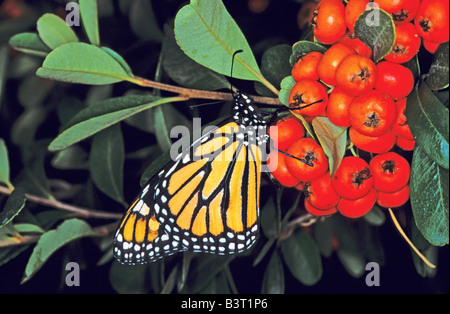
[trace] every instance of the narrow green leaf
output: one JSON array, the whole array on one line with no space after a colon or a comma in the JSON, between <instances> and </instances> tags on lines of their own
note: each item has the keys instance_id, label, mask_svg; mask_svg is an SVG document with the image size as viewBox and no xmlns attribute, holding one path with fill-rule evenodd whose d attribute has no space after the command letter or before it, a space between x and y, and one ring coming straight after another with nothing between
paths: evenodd
<instances>
[{"instance_id":1,"label":"narrow green leaf","mask_svg":"<svg viewBox=\"0 0 450 314\"><path fill-rule=\"evenodd\" d=\"M106 128L131 116L144 110L169 102L176 101L176 99L172 98L161 99L157 97L149 95L144 96L134 95L130 95L102 101L86 108L73 117L65 127L63 132L59 134L57 138L50 143L49 150L54 151L63 149L88 137Z\"/></svg>"},{"instance_id":2,"label":"narrow green leaf","mask_svg":"<svg viewBox=\"0 0 450 314\"><path fill-rule=\"evenodd\" d=\"M127 294L139 294L148 293L148 281L147 283L148 275L148 265L136 265L131 267L127 265L123 265L115 261L112 264L109 274L109 279L112 286L118 293Z\"/></svg>"},{"instance_id":3,"label":"narrow green leaf","mask_svg":"<svg viewBox=\"0 0 450 314\"><path fill-rule=\"evenodd\" d=\"M39 36L42 40L49 48L54 49L64 44L77 42L79 41L77 36L70 26L68 26L64 20L57 16L53 14L47 13L37 20L37 28Z\"/></svg>"},{"instance_id":4,"label":"narrow green leaf","mask_svg":"<svg viewBox=\"0 0 450 314\"><path fill-rule=\"evenodd\" d=\"M314 240L302 229L296 229L290 237L282 242L281 243L281 249L284 260L293 276L302 283L309 286L316 284L322 276L323 269L322 268L322 263L319 250Z\"/></svg>"},{"instance_id":5,"label":"narrow green leaf","mask_svg":"<svg viewBox=\"0 0 450 314\"><path fill-rule=\"evenodd\" d=\"M98 46L100 45L99 31L98 26L98 19L97 0L79 0L79 5L81 18L83 25L83 27L91 44Z\"/></svg>"},{"instance_id":6,"label":"narrow green leaf","mask_svg":"<svg viewBox=\"0 0 450 314\"><path fill-rule=\"evenodd\" d=\"M48 55L51 50L41 39L37 33L31 33L28 32L17 34L10 38L9 44L17 50L29 54L44 57Z\"/></svg>"},{"instance_id":7,"label":"narrow green leaf","mask_svg":"<svg viewBox=\"0 0 450 314\"><path fill-rule=\"evenodd\" d=\"M164 28L165 36L162 49L163 57L162 63L165 71L169 76L173 80L178 84L186 87L195 89L212 90L224 89L231 87L225 77L199 64L189 57L181 50L176 41L173 30L166 24Z\"/></svg>"},{"instance_id":8,"label":"narrow green leaf","mask_svg":"<svg viewBox=\"0 0 450 314\"><path fill-rule=\"evenodd\" d=\"M107 47L101 47L101 48L117 61L122 67L125 71L130 77L134 75L133 74L132 71L130 67L127 63L123 58L123 57L113 50Z\"/></svg>"},{"instance_id":9,"label":"narrow green leaf","mask_svg":"<svg viewBox=\"0 0 450 314\"><path fill-rule=\"evenodd\" d=\"M41 236L30 257L26 266L22 283L28 281L45 263L53 253L63 246L70 242L83 237L94 236L93 231L87 223L78 219L71 219L65 221L55 229L47 232Z\"/></svg>"},{"instance_id":10,"label":"narrow green leaf","mask_svg":"<svg viewBox=\"0 0 450 314\"><path fill-rule=\"evenodd\" d=\"M89 159L89 167L91 176L96 186L103 192L115 200L127 206L123 195L123 172L125 155L123 138L119 123L96 134L93 138Z\"/></svg>"},{"instance_id":11,"label":"narrow green leaf","mask_svg":"<svg viewBox=\"0 0 450 314\"><path fill-rule=\"evenodd\" d=\"M278 250L274 250L266 269L264 274L261 294L283 294L285 290L285 285L283 264L280 256Z\"/></svg>"},{"instance_id":12,"label":"narrow green leaf","mask_svg":"<svg viewBox=\"0 0 450 314\"><path fill-rule=\"evenodd\" d=\"M14 224L14 228L21 234L30 233L43 233L45 232L40 226L28 223L17 223L19 224Z\"/></svg>"},{"instance_id":13,"label":"narrow green leaf","mask_svg":"<svg viewBox=\"0 0 450 314\"><path fill-rule=\"evenodd\" d=\"M0 228L1 228L11 221L15 216L17 216L24 207L26 202L26 197L25 192L22 188L18 187L12 191L11 196L9 196L3 209L0 213Z\"/></svg>"},{"instance_id":14,"label":"narrow green leaf","mask_svg":"<svg viewBox=\"0 0 450 314\"><path fill-rule=\"evenodd\" d=\"M263 78L251 49L245 37L236 23L227 11L221 0L191 0L190 4L185 6L177 13L174 30L177 42L186 55L202 65L224 75L230 75L232 56L235 51L240 50L244 51L236 55L233 70L233 77L239 79L260 81L266 85L267 81Z\"/></svg>"},{"instance_id":15,"label":"narrow green leaf","mask_svg":"<svg viewBox=\"0 0 450 314\"><path fill-rule=\"evenodd\" d=\"M158 144L162 151L165 152L169 150L172 144L172 142L169 136L170 130L168 130L163 109L161 106L160 106L153 109L153 118L154 124L155 134L157 141Z\"/></svg>"},{"instance_id":16,"label":"narrow green leaf","mask_svg":"<svg viewBox=\"0 0 450 314\"><path fill-rule=\"evenodd\" d=\"M439 100L424 82L420 81L408 97L405 113L408 120L408 124L415 139L417 145L421 147L428 155L431 159L435 161L442 167L449 170L449 110Z\"/></svg>"},{"instance_id":17,"label":"narrow green leaf","mask_svg":"<svg viewBox=\"0 0 450 314\"><path fill-rule=\"evenodd\" d=\"M411 168L410 191L411 205L416 225L424 237L433 245L438 246L442 246L449 243L449 171L441 167L431 159L427 155L421 147L415 147Z\"/></svg>"},{"instance_id":18,"label":"narrow green leaf","mask_svg":"<svg viewBox=\"0 0 450 314\"><path fill-rule=\"evenodd\" d=\"M347 129L345 128L339 127L330 122L327 117L316 117L312 122L313 127L319 141L325 153L328 157L330 173L332 177L339 167L341 162L344 157L346 151L347 137Z\"/></svg>"},{"instance_id":19,"label":"narrow green leaf","mask_svg":"<svg viewBox=\"0 0 450 314\"><path fill-rule=\"evenodd\" d=\"M292 49L289 61L292 67L293 66L298 62L299 58L313 51L324 53L327 51L327 48L318 43L313 42L304 40L305 41L300 41L296 43L292 46Z\"/></svg>"},{"instance_id":20,"label":"narrow green leaf","mask_svg":"<svg viewBox=\"0 0 450 314\"><path fill-rule=\"evenodd\" d=\"M11 186L9 175L10 171L9 170L9 164L8 153L6 145L3 139L0 138L0 182L2 182L8 185L9 186Z\"/></svg>"},{"instance_id":21,"label":"narrow green leaf","mask_svg":"<svg viewBox=\"0 0 450 314\"><path fill-rule=\"evenodd\" d=\"M373 54L373 59L376 63L386 56L391 50L395 41L395 27L391 15L384 11L377 8L372 8L362 13L355 23L354 30L356 36L372 50Z\"/></svg>"},{"instance_id":22,"label":"narrow green leaf","mask_svg":"<svg viewBox=\"0 0 450 314\"><path fill-rule=\"evenodd\" d=\"M255 258L252 265L254 267L256 266L262 261L276 241L276 239L274 238L270 238L259 251L258 255Z\"/></svg>"},{"instance_id":23,"label":"narrow green leaf","mask_svg":"<svg viewBox=\"0 0 450 314\"><path fill-rule=\"evenodd\" d=\"M176 266L175 266L169 275L164 286L163 287L161 291L161 294L171 294L176 284L179 267L178 265Z\"/></svg>"},{"instance_id":24,"label":"narrow green leaf","mask_svg":"<svg viewBox=\"0 0 450 314\"><path fill-rule=\"evenodd\" d=\"M438 48L435 53L435 56L426 80L427 84L431 90L440 90L445 88L449 86L449 42L440 44Z\"/></svg>"},{"instance_id":25,"label":"narrow green leaf","mask_svg":"<svg viewBox=\"0 0 450 314\"><path fill-rule=\"evenodd\" d=\"M130 76L120 63L104 50L98 47L84 43L68 43L57 48L48 55L44 61L42 67L37 70L37 75L43 77L67 82L96 85L110 84L122 81L130 78Z\"/></svg>"}]
</instances>

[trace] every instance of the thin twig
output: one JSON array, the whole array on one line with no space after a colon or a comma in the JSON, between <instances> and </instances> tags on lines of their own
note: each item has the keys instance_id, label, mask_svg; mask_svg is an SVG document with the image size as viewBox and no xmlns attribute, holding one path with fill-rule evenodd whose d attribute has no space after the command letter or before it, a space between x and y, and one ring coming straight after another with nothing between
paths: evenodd
<instances>
[{"instance_id":1,"label":"thin twig","mask_svg":"<svg viewBox=\"0 0 450 314\"><path fill-rule=\"evenodd\" d=\"M279 239L283 240L289 237L297 226L303 226L310 225L312 220L313 220L314 223L317 217L310 214L311 213L307 213L305 214L300 216L287 223L280 234Z\"/></svg>"},{"instance_id":2,"label":"thin twig","mask_svg":"<svg viewBox=\"0 0 450 314\"><path fill-rule=\"evenodd\" d=\"M9 247L29 244L38 242L42 234L40 235L26 235L16 236L8 238L2 239L0 241L0 248L5 247ZM117 228L117 223L112 223L110 224L104 225L92 228L92 236L96 236L100 237L107 236Z\"/></svg>"},{"instance_id":3,"label":"thin twig","mask_svg":"<svg viewBox=\"0 0 450 314\"><path fill-rule=\"evenodd\" d=\"M394 225L400 234L417 255L425 264L431 268L436 268L436 266L429 261L414 245L405 233L401 227L393 212L391 208L388 208L389 213L394 224Z\"/></svg>"},{"instance_id":4,"label":"thin twig","mask_svg":"<svg viewBox=\"0 0 450 314\"><path fill-rule=\"evenodd\" d=\"M120 219L122 216L122 214L106 212L102 211L85 208L72 205L56 200L51 200L47 199L34 195L30 194L26 194L26 199L35 203L74 213L76 216L84 218L90 218L113 219ZM10 195L12 192L12 190L4 186L0 186L0 194Z\"/></svg>"},{"instance_id":5,"label":"thin twig","mask_svg":"<svg viewBox=\"0 0 450 314\"><path fill-rule=\"evenodd\" d=\"M190 99L200 99L223 100L233 100L233 96L231 93L223 92L216 92L185 88L149 80L139 77L135 76L134 78L129 79L129 81L143 87L149 87L171 92L179 94L184 96ZM278 98L272 97L267 97L257 96L251 95L255 102L257 103L273 105L282 105Z\"/></svg>"}]
</instances>

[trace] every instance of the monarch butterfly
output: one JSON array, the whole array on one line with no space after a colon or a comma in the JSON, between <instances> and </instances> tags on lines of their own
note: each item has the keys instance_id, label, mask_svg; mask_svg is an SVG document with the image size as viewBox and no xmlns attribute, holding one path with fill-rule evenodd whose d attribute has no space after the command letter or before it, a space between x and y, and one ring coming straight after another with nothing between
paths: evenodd
<instances>
[{"instance_id":1,"label":"monarch butterfly","mask_svg":"<svg viewBox=\"0 0 450 314\"><path fill-rule=\"evenodd\" d=\"M234 105L232 118L218 126L216 130L206 133L178 155L175 159L168 162L144 187L139 196L130 207L122 219L114 239L114 256L120 262L126 264L139 264L154 261L177 252L189 250L200 252L223 254L230 254L242 252L250 248L256 241L259 231L259 200L261 173L261 146L267 143L268 137L266 130L266 124L257 108L253 106L253 98L238 91L234 96Z\"/></svg>"}]
</instances>

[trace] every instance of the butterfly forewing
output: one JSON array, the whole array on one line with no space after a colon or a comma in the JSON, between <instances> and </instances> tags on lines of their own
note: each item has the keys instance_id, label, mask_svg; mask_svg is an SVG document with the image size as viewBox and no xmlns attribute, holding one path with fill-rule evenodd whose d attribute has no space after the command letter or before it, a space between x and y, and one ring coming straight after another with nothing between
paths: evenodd
<instances>
[{"instance_id":1,"label":"butterfly forewing","mask_svg":"<svg viewBox=\"0 0 450 314\"><path fill-rule=\"evenodd\" d=\"M181 251L189 250L199 252L222 254L230 254L242 252L250 248L256 241L259 231L259 196L261 164L261 147L267 140L264 121L260 117L253 105L252 98L239 92L235 97L233 119L221 125L215 130L204 135L162 168L160 172L151 179L123 218L115 238L115 256L120 262L128 264L151 262L168 255Z\"/></svg>"}]
</instances>

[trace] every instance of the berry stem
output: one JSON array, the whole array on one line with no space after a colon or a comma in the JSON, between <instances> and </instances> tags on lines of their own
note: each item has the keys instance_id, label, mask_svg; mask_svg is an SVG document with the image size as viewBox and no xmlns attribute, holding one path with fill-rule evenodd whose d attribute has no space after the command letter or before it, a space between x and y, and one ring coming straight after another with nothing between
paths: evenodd
<instances>
[{"instance_id":1,"label":"berry stem","mask_svg":"<svg viewBox=\"0 0 450 314\"><path fill-rule=\"evenodd\" d=\"M436 266L429 261L414 245L404 232L394 214L391 208L388 208L391 218L395 226L399 232L405 240L414 251L422 260L425 264L431 268L436 268Z\"/></svg>"}]
</instances>

